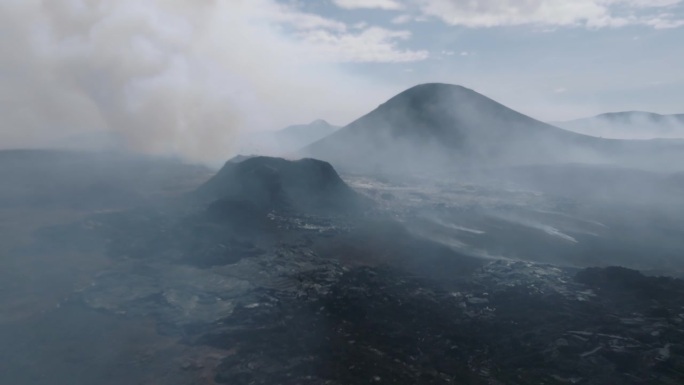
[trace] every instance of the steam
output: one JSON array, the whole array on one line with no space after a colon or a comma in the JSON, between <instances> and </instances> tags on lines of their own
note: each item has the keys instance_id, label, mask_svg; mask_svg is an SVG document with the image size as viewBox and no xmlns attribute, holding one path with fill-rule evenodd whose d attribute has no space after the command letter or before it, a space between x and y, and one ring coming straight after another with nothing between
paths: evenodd
<instances>
[{"instance_id":1,"label":"steam","mask_svg":"<svg viewBox=\"0 0 684 385\"><path fill-rule=\"evenodd\" d=\"M624 112L622 113L603 114L593 118L589 118L557 123L561 127L581 133L589 135L607 138L622 139L653 139L657 138L680 139L684 139L684 115L662 115L644 112Z\"/></svg>"},{"instance_id":2,"label":"steam","mask_svg":"<svg viewBox=\"0 0 684 385\"><path fill-rule=\"evenodd\" d=\"M362 98L345 98L339 94L352 93L355 82L332 64L324 64L312 59L310 47L287 37L269 22L285 16L271 12L278 5L270 0L231 1L95 0L3 0L0 4L0 21L3 31L0 35L0 83L0 112L3 118L0 128L2 147L46 147L78 137L102 137L118 141L132 150L155 154L178 154L197 160L223 159L231 152L235 137L243 131L282 127L290 123L324 117L333 120L345 119L368 102ZM333 99L352 101L335 112L327 109Z\"/></svg>"}]
</instances>

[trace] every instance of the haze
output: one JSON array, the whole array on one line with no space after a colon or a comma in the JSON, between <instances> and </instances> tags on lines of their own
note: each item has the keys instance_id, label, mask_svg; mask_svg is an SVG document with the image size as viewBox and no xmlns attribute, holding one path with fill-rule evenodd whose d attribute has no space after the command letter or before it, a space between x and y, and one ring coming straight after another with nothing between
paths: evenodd
<instances>
[{"instance_id":1,"label":"haze","mask_svg":"<svg viewBox=\"0 0 684 385\"><path fill-rule=\"evenodd\" d=\"M681 1L581 1L570 7L562 1L511 2L505 8L496 2L480 2L477 7L446 1L254 1L163 2L55 0L5 1L0 4L3 30L0 42L2 96L2 147L124 147L146 153L179 155L188 159L217 162L224 158L238 134L275 129L323 118L334 124L345 125L397 93L415 84L436 81L466 86L543 121L571 120L610 111L640 110L661 113L679 113L684 101L684 74L677 64L684 61L682 50L671 49L683 38Z\"/></svg>"},{"instance_id":2,"label":"haze","mask_svg":"<svg viewBox=\"0 0 684 385\"><path fill-rule=\"evenodd\" d=\"M420 384L439 385L684 384L684 49L684 3L678 0L191 0L0 0L0 385L251 385Z\"/></svg>"}]
</instances>

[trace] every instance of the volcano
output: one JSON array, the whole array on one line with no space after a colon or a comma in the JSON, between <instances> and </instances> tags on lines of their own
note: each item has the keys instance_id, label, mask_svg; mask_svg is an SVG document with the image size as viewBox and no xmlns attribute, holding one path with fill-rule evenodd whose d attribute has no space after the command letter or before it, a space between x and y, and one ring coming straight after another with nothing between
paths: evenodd
<instances>
[{"instance_id":1,"label":"volcano","mask_svg":"<svg viewBox=\"0 0 684 385\"><path fill-rule=\"evenodd\" d=\"M246 205L264 210L294 210L308 212L332 211L345 209L358 208L362 203L362 198L349 187L345 183L329 163L313 159L303 159L296 161L267 157L251 157L238 162L228 161L217 174L194 192L195 197L208 202L222 201L227 202L241 202Z\"/></svg>"},{"instance_id":2,"label":"volcano","mask_svg":"<svg viewBox=\"0 0 684 385\"><path fill-rule=\"evenodd\" d=\"M384 173L424 172L434 170L447 171L457 167L488 167L506 165L552 164L576 162L603 163L624 163L636 158L635 154L643 155L652 153L672 155L669 143L610 140L571 132L537 120L513 110L483 95L462 86L433 83L415 86L395 96L371 112L331 135L302 149L300 155L325 160L346 171Z\"/></svg>"}]
</instances>

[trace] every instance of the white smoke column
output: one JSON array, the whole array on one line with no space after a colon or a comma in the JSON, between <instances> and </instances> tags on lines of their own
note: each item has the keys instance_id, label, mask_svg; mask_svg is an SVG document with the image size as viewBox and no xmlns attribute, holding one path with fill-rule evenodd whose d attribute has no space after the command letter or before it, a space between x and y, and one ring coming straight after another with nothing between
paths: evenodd
<instances>
[{"instance_id":1,"label":"white smoke column","mask_svg":"<svg viewBox=\"0 0 684 385\"><path fill-rule=\"evenodd\" d=\"M1 80L2 147L36 144L47 145L51 139L71 133L106 131L115 133L133 150L157 154L180 154L194 159L207 160L220 159L230 152L232 140L239 131L271 127L301 119L305 108L315 112L341 95L345 83L333 65L322 66L311 60L303 44L294 44L273 26L274 19L287 17L272 0L181 0L175 1L153 0L0 0L0 21L3 31L0 38L0 73L9 74Z\"/></svg>"}]
</instances>

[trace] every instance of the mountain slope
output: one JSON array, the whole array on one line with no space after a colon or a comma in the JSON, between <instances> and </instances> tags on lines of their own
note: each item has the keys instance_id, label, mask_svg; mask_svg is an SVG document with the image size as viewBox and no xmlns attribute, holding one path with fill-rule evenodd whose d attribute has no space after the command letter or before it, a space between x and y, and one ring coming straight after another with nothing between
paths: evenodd
<instances>
[{"instance_id":1,"label":"mountain slope","mask_svg":"<svg viewBox=\"0 0 684 385\"><path fill-rule=\"evenodd\" d=\"M337 131L340 127L329 124L327 121L320 119L307 124L289 126L275 133L276 138L281 145L295 150L307 145L315 142Z\"/></svg>"},{"instance_id":2,"label":"mountain slope","mask_svg":"<svg viewBox=\"0 0 684 385\"><path fill-rule=\"evenodd\" d=\"M319 119L308 124L292 125L278 131L250 132L242 135L238 138L236 146L239 154L252 154L272 156L277 156L294 152L301 148L317 141L331 134L341 127L332 125L325 121Z\"/></svg>"},{"instance_id":3,"label":"mountain slope","mask_svg":"<svg viewBox=\"0 0 684 385\"><path fill-rule=\"evenodd\" d=\"M664 115L649 112L633 111L621 112L607 113L588 118L584 118L570 121L553 123L558 126L578 133L609 138L626 139L680 138L684 138L684 114Z\"/></svg>"},{"instance_id":4,"label":"mountain slope","mask_svg":"<svg viewBox=\"0 0 684 385\"><path fill-rule=\"evenodd\" d=\"M488 164L497 163L524 163L554 160L560 158L556 148L561 145L580 147L604 141L563 130L525 116L467 88L444 84L424 84L409 89L394 97L373 111L335 133L303 149L305 155L330 161L337 166L354 169L391 170L427 168L459 162Z\"/></svg>"},{"instance_id":5,"label":"mountain slope","mask_svg":"<svg viewBox=\"0 0 684 385\"><path fill-rule=\"evenodd\" d=\"M601 163L629 163L657 150L672 156L669 143L642 143L597 138L568 131L528 117L474 91L460 86L433 83L415 86L397 95L371 112L333 134L301 150L300 155L330 161L335 167L357 172L386 172L395 173L437 171L448 171L456 167L481 167L578 162Z\"/></svg>"},{"instance_id":6,"label":"mountain slope","mask_svg":"<svg viewBox=\"0 0 684 385\"><path fill-rule=\"evenodd\" d=\"M362 198L349 187L345 183L329 163L313 159L304 159L296 161L267 157L254 157L237 162L228 161L217 174L193 193L195 197L207 202L223 202L222 206L250 206L260 210L287 209L310 212L346 210L362 207Z\"/></svg>"}]
</instances>

